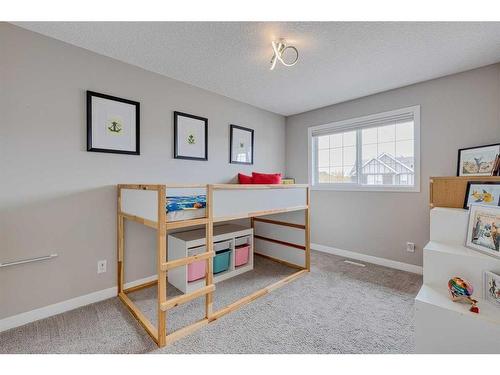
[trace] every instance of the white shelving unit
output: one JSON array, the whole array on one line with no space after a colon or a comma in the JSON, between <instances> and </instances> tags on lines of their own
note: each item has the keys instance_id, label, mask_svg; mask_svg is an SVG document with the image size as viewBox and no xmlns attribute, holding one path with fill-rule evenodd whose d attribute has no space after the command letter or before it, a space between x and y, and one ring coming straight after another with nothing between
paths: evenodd
<instances>
[{"instance_id":1,"label":"white shelving unit","mask_svg":"<svg viewBox=\"0 0 500 375\"><path fill-rule=\"evenodd\" d=\"M233 224L227 224L214 227L214 251L230 248L230 265L228 270L214 275L214 283L216 283L241 274L253 269L253 229ZM168 261L187 257L187 256L206 251L205 246L205 229L197 229L188 231L175 233L168 236ZM184 293L188 293L205 286L205 278L188 283L187 266L183 266L172 269L168 273L168 282ZM248 263L235 268L235 259L234 255L235 247L247 242L250 246Z\"/></svg>"},{"instance_id":2,"label":"white shelving unit","mask_svg":"<svg viewBox=\"0 0 500 375\"><path fill-rule=\"evenodd\" d=\"M424 283L415 300L416 348L417 353L500 353L500 308L493 305L483 299L483 271L487 270L500 273L500 260L465 247L465 236L468 220L468 211L463 209L445 208L436 207L431 210L430 217L430 241L424 249L423 264L423 279ZM462 277L471 282L474 288L473 298L477 299L480 313L476 314L469 311L469 305L451 301L447 287L448 280L455 276Z\"/></svg>"}]
</instances>

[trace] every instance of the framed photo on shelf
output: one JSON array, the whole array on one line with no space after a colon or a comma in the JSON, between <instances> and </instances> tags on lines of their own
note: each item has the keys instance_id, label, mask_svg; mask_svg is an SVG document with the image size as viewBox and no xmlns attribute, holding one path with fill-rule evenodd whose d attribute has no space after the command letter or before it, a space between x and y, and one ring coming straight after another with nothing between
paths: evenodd
<instances>
[{"instance_id":1,"label":"framed photo on shelf","mask_svg":"<svg viewBox=\"0 0 500 375\"><path fill-rule=\"evenodd\" d=\"M254 158L254 130L247 128L235 125L230 125L230 163L237 164L246 164L250 165L253 164Z\"/></svg>"},{"instance_id":2,"label":"framed photo on shelf","mask_svg":"<svg viewBox=\"0 0 500 375\"><path fill-rule=\"evenodd\" d=\"M476 181L468 181L466 191L463 209L468 209L471 204L475 203L483 205L496 206L500 206L500 181Z\"/></svg>"},{"instance_id":3,"label":"framed photo on shelf","mask_svg":"<svg viewBox=\"0 0 500 375\"><path fill-rule=\"evenodd\" d=\"M500 257L499 247L500 241L500 207L477 205L479 204L471 204L470 207L469 218L466 241L466 246L470 248L487 254L496 257Z\"/></svg>"},{"instance_id":4,"label":"framed photo on shelf","mask_svg":"<svg viewBox=\"0 0 500 375\"><path fill-rule=\"evenodd\" d=\"M116 97L87 90L87 151L98 152L140 155L140 103L135 101Z\"/></svg>"},{"instance_id":5,"label":"framed photo on shelf","mask_svg":"<svg viewBox=\"0 0 500 375\"><path fill-rule=\"evenodd\" d=\"M208 119L202 117L175 111L174 114L174 158L178 159L199 160L208 160Z\"/></svg>"},{"instance_id":6,"label":"framed photo on shelf","mask_svg":"<svg viewBox=\"0 0 500 375\"><path fill-rule=\"evenodd\" d=\"M500 275L488 271L484 271L483 297L484 299L500 308Z\"/></svg>"},{"instance_id":7,"label":"framed photo on shelf","mask_svg":"<svg viewBox=\"0 0 500 375\"><path fill-rule=\"evenodd\" d=\"M459 149L458 152L457 176L488 176L492 175L496 159L500 152L500 143L488 145Z\"/></svg>"}]
</instances>

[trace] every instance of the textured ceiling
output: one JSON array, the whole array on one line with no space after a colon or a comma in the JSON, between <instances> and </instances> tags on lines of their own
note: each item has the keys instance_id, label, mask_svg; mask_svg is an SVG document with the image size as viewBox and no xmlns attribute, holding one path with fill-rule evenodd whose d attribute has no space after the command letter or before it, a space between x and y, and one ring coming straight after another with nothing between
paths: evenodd
<instances>
[{"instance_id":1,"label":"textured ceiling","mask_svg":"<svg viewBox=\"0 0 500 375\"><path fill-rule=\"evenodd\" d=\"M460 23L278 22L62 22L47 23L35 22L17 23L17 25L87 49L250 104L280 114L289 115L446 75L494 63L500 61L500 23ZM281 37L285 38L299 49L300 57L298 64L290 68L279 65L273 72L268 69L272 53L270 41Z\"/></svg>"}]
</instances>

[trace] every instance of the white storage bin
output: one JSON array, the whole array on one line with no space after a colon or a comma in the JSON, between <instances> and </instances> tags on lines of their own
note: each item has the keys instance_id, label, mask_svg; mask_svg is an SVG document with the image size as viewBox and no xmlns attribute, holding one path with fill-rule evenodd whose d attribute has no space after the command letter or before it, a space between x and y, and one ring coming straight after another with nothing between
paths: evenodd
<instances>
[{"instance_id":1,"label":"white storage bin","mask_svg":"<svg viewBox=\"0 0 500 375\"><path fill-rule=\"evenodd\" d=\"M231 245L232 241L229 240L225 241L215 242L213 247L216 252L221 250L225 250L231 248Z\"/></svg>"},{"instance_id":2,"label":"white storage bin","mask_svg":"<svg viewBox=\"0 0 500 375\"><path fill-rule=\"evenodd\" d=\"M213 237L214 242L213 251L219 253L209 260L212 262L212 271L222 270L225 267L219 268L218 262L225 256L229 258L229 265L225 271L218 273L214 272L213 282L217 283L249 271L253 269L253 250L251 246L253 242L252 236L253 232L252 228L248 228L232 224L214 226ZM205 234L206 236L205 228L192 230L183 232L177 232L168 236L168 261L172 261L190 256L193 256L207 251ZM182 266L171 269L168 273L168 279L169 283L184 293L191 293L205 286L204 279L206 272L207 259L202 259L187 265ZM248 260L240 261L238 256L238 263L235 254L235 238L239 238L239 242L243 245L251 245L248 253ZM237 253L241 255L241 250Z\"/></svg>"},{"instance_id":3,"label":"white storage bin","mask_svg":"<svg viewBox=\"0 0 500 375\"><path fill-rule=\"evenodd\" d=\"M250 236L241 236L243 237L239 237L235 238L235 246L245 245L246 244L250 244Z\"/></svg>"},{"instance_id":4,"label":"white storage bin","mask_svg":"<svg viewBox=\"0 0 500 375\"><path fill-rule=\"evenodd\" d=\"M193 247L194 248L189 248L187 252L188 252L188 256L191 256L199 254L206 252L206 247L204 244L203 246Z\"/></svg>"}]
</instances>

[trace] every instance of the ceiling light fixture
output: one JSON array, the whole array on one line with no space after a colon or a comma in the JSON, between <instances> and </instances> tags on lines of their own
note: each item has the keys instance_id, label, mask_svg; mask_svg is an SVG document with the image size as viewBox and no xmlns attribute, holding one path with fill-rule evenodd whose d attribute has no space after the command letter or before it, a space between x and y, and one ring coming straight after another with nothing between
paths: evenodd
<instances>
[{"instance_id":1,"label":"ceiling light fixture","mask_svg":"<svg viewBox=\"0 0 500 375\"><path fill-rule=\"evenodd\" d=\"M281 39L277 42L273 41L272 44L273 51L274 53L271 59L271 65L270 70L274 70L276 64L278 60L285 66L289 67L295 65L298 61L299 54L297 48L291 45L287 45L285 39ZM286 63L283 58L284 53L288 49L295 51L295 59L290 63Z\"/></svg>"}]
</instances>

